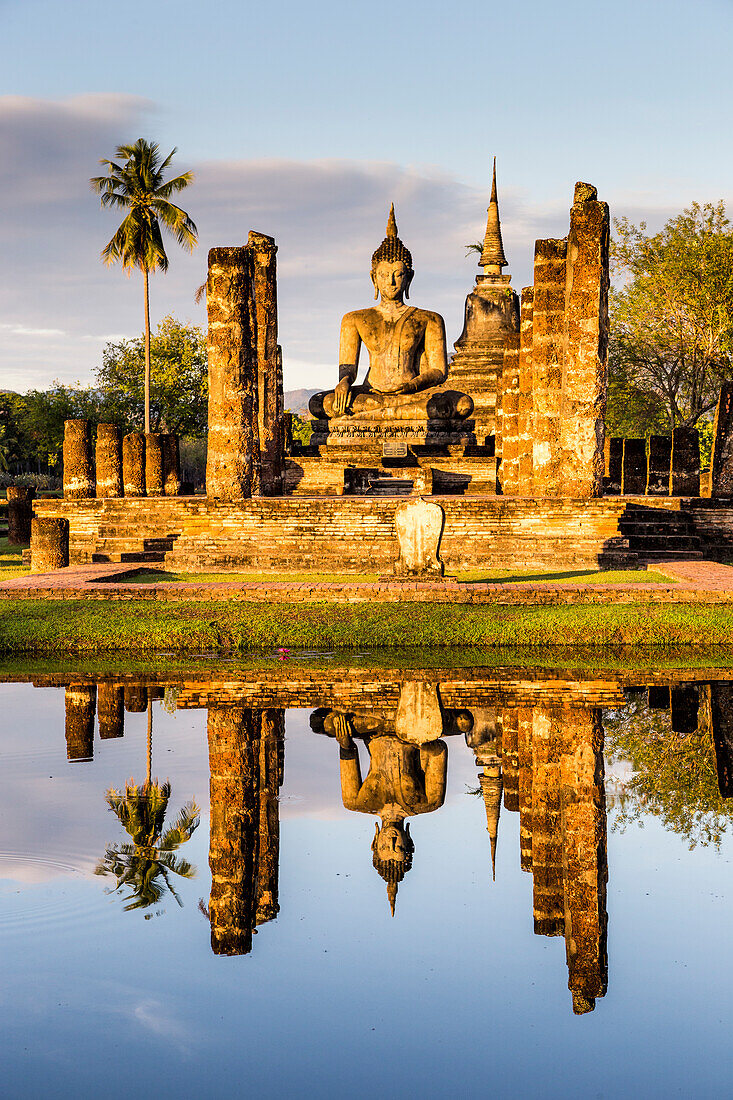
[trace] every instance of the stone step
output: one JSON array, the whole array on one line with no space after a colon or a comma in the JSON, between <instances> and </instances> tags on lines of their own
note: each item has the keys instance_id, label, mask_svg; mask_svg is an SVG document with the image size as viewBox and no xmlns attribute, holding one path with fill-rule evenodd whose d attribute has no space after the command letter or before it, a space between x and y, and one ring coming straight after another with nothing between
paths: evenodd
<instances>
[{"instance_id":1,"label":"stone step","mask_svg":"<svg viewBox=\"0 0 733 1100\"><path fill-rule=\"evenodd\" d=\"M128 552L94 552L91 559L93 564L112 563L150 563L154 562L161 563L165 561L165 552L161 551L132 551Z\"/></svg>"},{"instance_id":2,"label":"stone step","mask_svg":"<svg viewBox=\"0 0 733 1100\"><path fill-rule=\"evenodd\" d=\"M641 536L629 535L629 543L630 549L640 552L653 552L657 551L666 552L676 552L680 550L698 551L700 547L700 541L697 537L676 534L656 537L652 536Z\"/></svg>"}]
</instances>

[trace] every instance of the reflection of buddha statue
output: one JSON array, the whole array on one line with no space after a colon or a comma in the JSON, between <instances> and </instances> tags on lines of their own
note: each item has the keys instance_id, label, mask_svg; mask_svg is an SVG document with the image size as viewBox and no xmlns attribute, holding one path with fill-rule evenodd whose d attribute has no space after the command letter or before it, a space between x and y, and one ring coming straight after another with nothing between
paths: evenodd
<instances>
[{"instance_id":1,"label":"reflection of buddha statue","mask_svg":"<svg viewBox=\"0 0 733 1100\"><path fill-rule=\"evenodd\" d=\"M363 421L447 421L469 417L474 403L466 394L440 389L447 376L446 344L444 322L439 314L404 304L414 274L411 254L397 235L397 227L392 206L384 240L372 257L371 276L379 302L377 306L348 313L343 318L341 328L338 384L334 391L316 394L310 401L310 411L318 419L347 418L347 423ZM355 385L362 343L368 349L370 362L364 384Z\"/></svg>"}]
</instances>

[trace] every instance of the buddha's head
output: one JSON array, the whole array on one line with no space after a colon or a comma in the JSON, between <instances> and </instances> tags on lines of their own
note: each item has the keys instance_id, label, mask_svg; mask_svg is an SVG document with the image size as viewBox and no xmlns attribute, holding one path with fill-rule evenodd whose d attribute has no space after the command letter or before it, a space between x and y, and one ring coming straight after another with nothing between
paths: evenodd
<instances>
[{"instance_id":1,"label":"buddha's head","mask_svg":"<svg viewBox=\"0 0 733 1100\"><path fill-rule=\"evenodd\" d=\"M392 204L387 224L386 235L379 247L372 255L371 276L375 290L375 299L381 295L384 301L398 301L409 297L409 289L414 273L411 254L398 236L393 204Z\"/></svg>"},{"instance_id":2,"label":"buddha's head","mask_svg":"<svg viewBox=\"0 0 733 1100\"><path fill-rule=\"evenodd\" d=\"M373 864L378 873L387 884L388 895L393 917L398 885L412 866L414 846L410 833L409 824L402 819L383 821L381 827L378 822L375 827L375 834L372 844Z\"/></svg>"}]
</instances>

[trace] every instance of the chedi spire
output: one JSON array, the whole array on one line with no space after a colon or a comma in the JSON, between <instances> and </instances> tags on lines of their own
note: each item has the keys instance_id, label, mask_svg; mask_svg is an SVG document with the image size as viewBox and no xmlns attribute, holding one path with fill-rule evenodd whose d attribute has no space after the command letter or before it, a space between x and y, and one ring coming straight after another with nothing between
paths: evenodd
<instances>
[{"instance_id":1,"label":"chedi spire","mask_svg":"<svg viewBox=\"0 0 733 1100\"><path fill-rule=\"evenodd\" d=\"M508 265L504 252L501 232L496 181L496 160L494 156L492 186L490 202L487 212L487 222L482 252L478 265L483 268L485 275L500 276L502 268Z\"/></svg>"}]
</instances>

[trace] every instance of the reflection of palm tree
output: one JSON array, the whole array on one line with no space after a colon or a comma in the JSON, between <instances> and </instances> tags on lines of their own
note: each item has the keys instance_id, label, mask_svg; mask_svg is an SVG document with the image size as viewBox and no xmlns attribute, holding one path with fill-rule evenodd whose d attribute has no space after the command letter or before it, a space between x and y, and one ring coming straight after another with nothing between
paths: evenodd
<instances>
[{"instance_id":1,"label":"reflection of palm tree","mask_svg":"<svg viewBox=\"0 0 733 1100\"><path fill-rule=\"evenodd\" d=\"M180 809L175 822L164 832L163 827L171 791L170 783L151 779L152 759L152 705L148 702L148 731L147 776L145 782L138 787L131 778L122 792L112 788L106 794L107 803L131 838L133 843L109 845L94 872L99 875L113 875L117 880L113 893L128 886L132 892L126 897L125 911L155 905L169 892L181 906L181 901L170 879L171 874L190 879L196 876L195 866L173 854L182 844L189 840L199 823L199 808L193 800Z\"/></svg>"}]
</instances>

